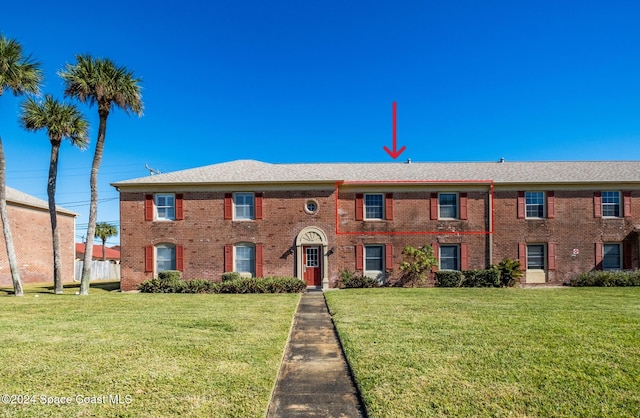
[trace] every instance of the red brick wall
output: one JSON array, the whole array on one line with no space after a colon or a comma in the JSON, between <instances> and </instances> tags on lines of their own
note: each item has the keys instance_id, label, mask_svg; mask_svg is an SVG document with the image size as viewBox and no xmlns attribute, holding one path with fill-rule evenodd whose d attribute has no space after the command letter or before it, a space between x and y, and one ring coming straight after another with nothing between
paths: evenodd
<instances>
[{"instance_id":1,"label":"red brick wall","mask_svg":"<svg viewBox=\"0 0 640 418\"><path fill-rule=\"evenodd\" d=\"M15 205L8 203L8 210L17 261L19 266L23 283L32 283L53 282L53 256L51 226L49 214L46 209L38 209ZM58 214L58 225L60 233L62 258L63 281L73 281L74 277L75 242L75 225L73 216ZM11 276L4 239L4 235L0 231L0 285L7 286L12 284Z\"/></svg>"}]
</instances>

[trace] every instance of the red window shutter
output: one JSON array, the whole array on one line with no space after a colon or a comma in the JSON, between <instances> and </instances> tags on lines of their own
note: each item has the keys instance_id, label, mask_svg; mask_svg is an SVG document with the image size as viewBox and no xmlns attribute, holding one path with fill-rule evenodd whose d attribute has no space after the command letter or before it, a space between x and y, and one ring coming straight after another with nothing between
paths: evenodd
<instances>
[{"instance_id":1,"label":"red window shutter","mask_svg":"<svg viewBox=\"0 0 640 418\"><path fill-rule=\"evenodd\" d=\"M524 271L527 267L526 243L519 243L518 246L518 258L519 256L520 269Z\"/></svg>"},{"instance_id":2,"label":"red window shutter","mask_svg":"<svg viewBox=\"0 0 640 418\"><path fill-rule=\"evenodd\" d=\"M232 193L225 193L224 198L224 219L227 220L231 220L232 218L232 204L233 198Z\"/></svg>"},{"instance_id":3,"label":"red window shutter","mask_svg":"<svg viewBox=\"0 0 640 418\"><path fill-rule=\"evenodd\" d=\"M154 200L153 195L148 194L150 195L145 195L145 221L152 221L154 218Z\"/></svg>"},{"instance_id":4,"label":"red window shutter","mask_svg":"<svg viewBox=\"0 0 640 418\"><path fill-rule=\"evenodd\" d=\"M393 245L391 244L385 244L385 269L388 270L393 270Z\"/></svg>"},{"instance_id":5,"label":"red window shutter","mask_svg":"<svg viewBox=\"0 0 640 418\"><path fill-rule=\"evenodd\" d=\"M357 244L356 247L356 270L363 270L364 268L364 248L362 244Z\"/></svg>"},{"instance_id":6,"label":"red window shutter","mask_svg":"<svg viewBox=\"0 0 640 418\"><path fill-rule=\"evenodd\" d=\"M469 263L468 244L466 243L462 243L460 244L461 270L468 270L469 268Z\"/></svg>"},{"instance_id":7,"label":"red window shutter","mask_svg":"<svg viewBox=\"0 0 640 418\"><path fill-rule=\"evenodd\" d=\"M385 214L386 220L393 220L393 193L387 193L385 199Z\"/></svg>"},{"instance_id":8,"label":"red window shutter","mask_svg":"<svg viewBox=\"0 0 640 418\"><path fill-rule=\"evenodd\" d=\"M145 272L153 272L154 270L154 247L152 246L146 246L145 249Z\"/></svg>"},{"instance_id":9,"label":"red window shutter","mask_svg":"<svg viewBox=\"0 0 640 418\"><path fill-rule=\"evenodd\" d=\"M256 277L260 278L264 276L263 267L263 259L264 245L260 243L259 243L255 245L255 249L256 271Z\"/></svg>"},{"instance_id":10,"label":"red window shutter","mask_svg":"<svg viewBox=\"0 0 640 418\"><path fill-rule=\"evenodd\" d=\"M595 245L595 268L600 270L601 268L602 270L603 252L603 243L601 242L596 242Z\"/></svg>"},{"instance_id":11,"label":"red window shutter","mask_svg":"<svg viewBox=\"0 0 640 418\"><path fill-rule=\"evenodd\" d=\"M436 193L431 193L430 200L430 219L433 220L437 220L438 218L438 194Z\"/></svg>"},{"instance_id":12,"label":"red window shutter","mask_svg":"<svg viewBox=\"0 0 640 418\"><path fill-rule=\"evenodd\" d=\"M467 220L468 218L468 209L467 211L468 203L468 194L465 192L459 194L460 210L460 219L463 220Z\"/></svg>"},{"instance_id":13,"label":"red window shutter","mask_svg":"<svg viewBox=\"0 0 640 418\"><path fill-rule=\"evenodd\" d=\"M356 194L356 198L355 200L356 206L355 211L355 217L357 221L360 221L364 219L364 199L363 194L359 193L360 194Z\"/></svg>"},{"instance_id":14,"label":"red window shutter","mask_svg":"<svg viewBox=\"0 0 640 418\"><path fill-rule=\"evenodd\" d=\"M601 196L601 192L594 192L594 217L598 218L602 217L602 211Z\"/></svg>"},{"instance_id":15,"label":"red window shutter","mask_svg":"<svg viewBox=\"0 0 640 418\"><path fill-rule=\"evenodd\" d=\"M439 244L437 243L432 243L431 245L433 250L433 254L436 261L436 265L432 266L432 272L434 272L438 270L439 264Z\"/></svg>"},{"instance_id":16,"label":"red window shutter","mask_svg":"<svg viewBox=\"0 0 640 418\"><path fill-rule=\"evenodd\" d=\"M256 193L255 196L255 219L263 219L263 193ZM257 276L260 277L262 276Z\"/></svg>"},{"instance_id":17,"label":"red window shutter","mask_svg":"<svg viewBox=\"0 0 640 418\"><path fill-rule=\"evenodd\" d=\"M178 220L183 220L184 218L184 203L183 205L184 199L183 194L176 194L176 198L175 202L176 208L175 219Z\"/></svg>"},{"instance_id":18,"label":"red window shutter","mask_svg":"<svg viewBox=\"0 0 640 418\"><path fill-rule=\"evenodd\" d=\"M233 245L227 243L224 247L224 272L232 272L233 270Z\"/></svg>"},{"instance_id":19,"label":"red window shutter","mask_svg":"<svg viewBox=\"0 0 640 418\"><path fill-rule=\"evenodd\" d=\"M547 245L547 266L548 270L555 270L556 268L556 243L550 242Z\"/></svg>"},{"instance_id":20,"label":"red window shutter","mask_svg":"<svg viewBox=\"0 0 640 418\"><path fill-rule=\"evenodd\" d=\"M547 199L547 218L551 219L555 218L555 198L554 191L548 191L546 195Z\"/></svg>"},{"instance_id":21,"label":"red window shutter","mask_svg":"<svg viewBox=\"0 0 640 418\"><path fill-rule=\"evenodd\" d=\"M631 215L631 193L630 191L627 191L623 192L623 216L626 217L630 217Z\"/></svg>"},{"instance_id":22,"label":"red window shutter","mask_svg":"<svg viewBox=\"0 0 640 418\"><path fill-rule=\"evenodd\" d=\"M176 270L181 271L185 270L184 269L184 247L181 245L177 245L175 246L176 254Z\"/></svg>"},{"instance_id":23,"label":"red window shutter","mask_svg":"<svg viewBox=\"0 0 640 418\"><path fill-rule=\"evenodd\" d=\"M632 241L628 240L627 240L623 242L623 269L628 270L633 268L632 264L633 246Z\"/></svg>"},{"instance_id":24,"label":"red window shutter","mask_svg":"<svg viewBox=\"0 0 640 418\"><path fill-rule=\"evenodd\" d=\"M525 192L523 191L518 191L517 202L517 218L520 219L524 219L526 215L525 200Z\"/></svg>"}]
</instances>

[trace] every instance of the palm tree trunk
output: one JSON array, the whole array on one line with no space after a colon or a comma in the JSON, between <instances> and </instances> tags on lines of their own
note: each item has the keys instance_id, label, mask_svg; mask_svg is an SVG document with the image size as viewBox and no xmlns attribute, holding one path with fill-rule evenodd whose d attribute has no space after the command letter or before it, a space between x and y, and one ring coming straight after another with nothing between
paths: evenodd
<instances>
[{"instance_id":1,"label":"palm tree trunk","mask_svg":"<svg viewBox=\"0 0 640 418\"><path fill-rule=\"evenodd\" d=\"M52 230L53 255L54 273L54 294L63 294L62 267L62 263L60 251L60 234L57 225L57 215L55 201L56 184L58 160L60 145L60 141L51 140L52 145L47 189L49 210Z\"/></svg>"},{"instance_id":2,"label":"palm tree trunk","mask_svg":"<svg viewBox=\"0 0 640 418\"><path fill-rule=\"evenodd\" d=\"M17 296L23 296L23 292L20 274L16 257L9 219L6 201L6 178L5 171L6 163L1 138L0 139L0 218L2 222L7 253L14 289L14 294Z\"/></svg>"},{"instance_id":3,"label":"palm tree trunk","mask_svg":"<svg viewBox=\"0 0 640 418\"><path fill-rule=\"evenodd\" d=\"M102 242L102 249L103 261L105 261L107 260L106 253L106 239L103 239Z\"/></svg>"},{"instance_id":4,"label":"palm tree trunk","mask_svg":"<svg viewBox=\"0 0 640 418\"><path fill-rule=\"evenodd\" d=\"M92 166L90 180L91 196L89 218L85 246L85 250L82 273L80 291L80 295L89 295L89 285L91 274L91 266L93 254L93 245L97 220L98 185L97 187L98 171L100 166L104 148L104 144L106 133L106 124L109 111L99 110L99 123L98 136Z\"/></svg>"}]
</instances>

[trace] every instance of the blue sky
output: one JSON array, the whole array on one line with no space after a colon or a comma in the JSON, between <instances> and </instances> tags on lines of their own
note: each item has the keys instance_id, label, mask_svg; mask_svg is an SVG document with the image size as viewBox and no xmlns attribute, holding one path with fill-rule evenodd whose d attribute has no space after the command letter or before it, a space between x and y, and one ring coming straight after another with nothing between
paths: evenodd
<instances>
[{"instance_id":1,"label":"blue sky","mask_svg":"<svg viewBox=\"0 0 640 418\"><path fill-rule=\"evenodd\" d=\"M382 147L391 145L391 105L397 101L397 143L408 148L397 160L430 161L493 161L505 156L507 161L560 160L638 160L640 156L640 3L634 1L410 1L388 2L364 1L228 1L134 2L115 0L103 5L73 0L61 3L37 0L2 4L0 32L22 43L26 51L43 64L46 79L43 91L62 98L62 84L56 73L79 52L110 58L142 78L144 115L141 119L114 109L108 121L105 155L100 173L99 220L118 223L118 194L108 183L148 175L145 164L164 172L238 159L256 159L269 162L392 162ZM44 199L50 146L46 135L24 132L17 124L19 100L6 93L0 98L0 133L5 147L8 185ZM92 147L83 152L64 145L60 157L57 202L78 213L77 241L84 234L88 217L89 173L97 128L97 109L80 106L91 122Z\"/></svg>"}]
</instances>

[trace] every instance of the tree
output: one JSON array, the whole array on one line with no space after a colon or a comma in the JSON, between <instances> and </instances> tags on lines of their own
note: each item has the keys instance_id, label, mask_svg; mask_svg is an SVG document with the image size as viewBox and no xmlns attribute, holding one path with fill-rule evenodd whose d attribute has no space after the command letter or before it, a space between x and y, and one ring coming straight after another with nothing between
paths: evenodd
<instances>
[{"instance_id":1,"label":"tree","mask_svg":"<svg viewBox=\"0 0 640 418\"><path fill-rule=\"evenodd\" d=\"M42 75L39 63L31 60L31 56L23 56L22 47L16 40L6 38L4 35L0 34L0 97L7 88L16 96L28 93L38 93ZM6 163L1 138L0 140L0 216L3 226L3 230L15 295L19 297L23 295L21 280L11 231L6 202Z\"/></svg>"},{"instance_id":2,"label":"tree","mask_svg":"<svg viewBox=\"0 0 640 418\"><path fill-rule=\"evenodd\" d=\"M403 249L402 253L407 261L404 261L400 266L400 270L404 272L403 283L410 283L412 287L418 284L424 284L428 273L431 271L432 267L437 266L437 261L434 255L433 249L430 245L426 245L416 248L408 245Z\"/></svg>"},{"instance_id":3,"label":"tree","mask_svg":"<svg viewBox=\"0 0 640 418\"><path fill-rule=\"evenodd\" d=\"M60 235L57 225L57 217L55 197L59 151L63 139L67 138L74 146L84 149L88 143L88 122L75 105L62 103L56 100L50 95L46 95L44 101L38 101L33 98L28 98L22 105L22 112L20 116L22 127L27 130L35 132L43 129L46 130L51 144L51 152L47 187L48 201L52 232L54 271L54 294L63 294L62 271L62 263L60 247Z\"/></svg>"},{"instance_id":4,"label":"tree","mask_svg":"<svg viewBox=\"0 0 640 418\"><path fill-rule=\"evenodd\" d=\"M91 171L90 181L91 195L89 219L86 237L84 259L80 291L80 295L88 295L93 247L97 217L97 203L98 199L97 176L103 153L106 131L107 119L113 106L121 109L128 114L133 113L141 117L143 106L141 95L140 79L134 77L133 73L123 67L118 66L112 61L108 59L94 59L89 54L76 56L77 63L73 64L67 64L59 74L65 82L65 96L74 98L91 106L97 104L99 119L99 125L95 151Z\"/></svg>"},{"instance_id":5,"label":"tree","mask_svg":"<svg viewBox=\"0 0 640 418\"><path fill-rule=\"evenodd\" d=\"M95 236L101 239L102 243L102 247L103 261L106 261L106 251L105 247L107 239L111 237L114 237L118 235L118 230L116 226L105 222L101 222L96 224L95 232Z\"/></svg>"}]
</instances>

